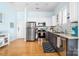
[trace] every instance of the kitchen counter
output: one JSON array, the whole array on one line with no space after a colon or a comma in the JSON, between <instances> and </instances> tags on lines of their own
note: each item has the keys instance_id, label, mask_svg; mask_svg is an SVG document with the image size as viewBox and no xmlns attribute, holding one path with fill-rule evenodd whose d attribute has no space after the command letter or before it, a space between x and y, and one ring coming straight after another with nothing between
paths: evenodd
<instances>
[{"instance_id":1,"label":"kitchen counter","mask_svg":"<svg viewBox=\"0 0 79 59\"><path fill-rule=\"evenodd\" d=\"M78 54L78 41L79 37L69 35L69 34L60 33L50 32L52 31L47 31L47 36L46 36L49 41L51 44L52 45L56 48L55 49L59 55L62 55L62 53L60 53L62 49L63 50L65 51L62 51L63 53L63 55L70 56L77 56Z\"/></svg>"},{"instance_id":2,"label":"kitchen counter","mask_svg":"<svg viewBox=\"0 0 79 59\"><path fill-rule=\"evenodd\" d=\"M69 35L69 34L57 33L52 33L59 36L60 36L64 38L71 39L79 39L79 37Z\"/></svg>"}]
</instances>

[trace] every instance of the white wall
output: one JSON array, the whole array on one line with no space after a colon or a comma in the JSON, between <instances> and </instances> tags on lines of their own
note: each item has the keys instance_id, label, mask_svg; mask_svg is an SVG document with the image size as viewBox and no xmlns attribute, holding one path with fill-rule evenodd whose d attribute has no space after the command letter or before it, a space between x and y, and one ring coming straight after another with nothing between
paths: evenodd
<instances>
[{"instance_id":1,"label":"white wall","mask_svg":"<svg viewBox=\"0 0 79 59\"><path fill-rule=\"evenodd\" d=\"M77 13L78 25L78 31L79 29L79 1L77 4ZM79 55L79 39L78 41L78 57ZM79 36L79 30L78 32L78 38Z\"/></svg>"},{"instance_id":2,"label":"white wall","mask_svg":"<svg viewBox=\"0 0 79 59\"><path fill-rule=\"evenodd\" d=\"M52 20L53 12L36 12L30 11L29 13L28 11L28 16L26 17L28 17L27 21L34 21L38 23L39 22L46 22L47 27L48 26L51 26L52 24L51 25L52 21L51 23ZM37 23L37 25L38 25L38 24Z\"/></svg>"},{"instance_id":3,"label":"white wall","mask_svg":"<svg viewBox=\"0 0 79 59\"><path fill-rule=\"evenodd\" d=\"M16 15L16 11L12 6L11 8L10 4L3 2L1 2L0 5L0 13L2 13L2 21L4 22L0 23L0 32L7 32L9 35L10 41L14 40L15 38L16 40L16 22L17 18ZM10 23L14 23L14 28L12 28L10 27Z\"/></svg>"},{"instance_id":4,"label":"white wall","mask_svg":"<svg viewBox=\"0 0 79 59\"><path fill-rule=\"evenodd\" d=\"M26 41L26 22L28 18L27 14L29 13L27 12L26 8L25 8L21 10L17 10L17 38L24 38ZM18 26L20 29L19 33L18 31Z\"/></svg>"}]
</instances>

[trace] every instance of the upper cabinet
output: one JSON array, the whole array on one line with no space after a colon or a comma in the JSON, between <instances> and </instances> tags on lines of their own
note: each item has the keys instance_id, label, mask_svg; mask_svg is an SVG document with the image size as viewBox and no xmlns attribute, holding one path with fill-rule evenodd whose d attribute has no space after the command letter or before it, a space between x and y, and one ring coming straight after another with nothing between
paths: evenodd
<instances>
[{"instance_id":1,"label":"upper cabinet","mask_svg":"<svg viewBox=\"0 0 79 59\"><path fill-rule=\"evenodd\" d=\"M69 8L70 18L70 22L78 21L77 20L77 3L75 2L70 2L69 4Z\"/></svg>"},{"instance_id":2,"label":"upper cabinet","mask_svg":"<svg viewBox=\"0 0 79 59\"><path fill-rule=\"evenodd\" d=\"M52 17L52 23L53 21L52 25L54 26L58 25L62 26L60 25L70 24L68 23L73 22L78 20L77 17L78 17L77 10L78 12L77 6L77 2L69 2L67 5L66 3L64 7L64 4L63 7L59 8L58 7L56 12L55 10L56 14ZM60 5L59 4L59 6L60 6Z\"/></svg>"},{"instance_id":3,"label":"upper cabinet","mask_svg":"<svg viewBox=\"0 0 79 59\"><path fill-rule=\"evenodd\" d=\"M53 16L52 17L52 26L60 25L60 26L64 24L67 24L67 8L62 9L64 10L60 10L58 14Z\"/></svg>"},{"instance_id":4,"label":"upper cabinet","mask_svg":"<svg viewBox=\"0 0 79 59\"><path fill-rule=\"evenodd\" d=\"M62 19L63 21L62 16L63 18L62 10L60 10L58 14L58 19L57 17L58 22L57 20L58 25L62 25Z\"/></svg>"},{"instance_id":5,"label":"upper cabinet","mask_svg":"<svg viewBox=\"0 0 79 59\"><path fill-rule=\"evenodd\" d=\"M62 24L67 24L67 12L68 14L67 8L64 8L62 11Z\"/></svg>"},{"instance_id":6,"label":"upper cabinet","mask_svg":"<svg viewBox=\"0 0 79 59\"><path fill-rule=\"evenodd\" d=\"M56 26L57 24L57 16L55 15L53 16L52 17L52 26Z\"/></svg>"}]
</instances>

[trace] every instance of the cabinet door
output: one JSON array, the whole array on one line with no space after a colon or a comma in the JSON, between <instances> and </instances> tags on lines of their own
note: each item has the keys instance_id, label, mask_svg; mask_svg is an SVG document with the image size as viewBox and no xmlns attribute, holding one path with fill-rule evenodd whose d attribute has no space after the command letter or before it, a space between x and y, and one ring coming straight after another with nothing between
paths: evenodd
<instances>
[{"instance_id":1,"label":"cabinet door","mask_svg":"<svg viewBox=\"0 0 79 59\"><path fill-rule=\"evenodd\" d=\"M67 8L64 8L62 12L63 12L63 18L62 16L63 20L62 18L62 24L67 24L67 14L68 12Z\"/></svg>"},{"instance_id":2,"label":"cabinet door","mask_svg":"<svg viewBox=\"0 0 79 59\"><path fill-rule=\"evenodd\" d=\"M61 11L63 10L59 11L58 16L58 25L62 25L62 18L63 12Z\"/></svg>"},{"instance_id":3,"label":"cabinet door","mask_svg":"<svg viewBox=\"0 0 79 59\"><path fill-rule=\"evenodd\" d=\"M46 32L46 38L48 41L48 32Z\"/></svg>"},{"instance_id":4,"label":"cabinet door","mask_svg":"<svg viewBox=\"0 0 79 59\"><path fill-rule=\"evenodd\" d=\"M70 2L69 5L69 7L70 19L71 22L76 21L77 21L77 2Z\"/></svg>"},{"instance_id":5,"label":"cabinet door","mask_svg":"<svg viewBox=\"0 0 79 59\"><path fill-rule=\"evenodd\" d=\"M56 15L54 16L52 16L52 26L56 26L57 24L57 19Z\"/></svg>"},{"instance_id":6,"label":"cabinet door","mask_svg":"<svg viewBox=\"0 0 79 59\"><path fill-rule=\"evenodd\" d=\"M72 40L68 40L68 44L67 48L68 46L67 51L67 55L70 56L78 56L78 40L74 40L76 39Z\"/></svg>"},{"instance_id":7,"label":"cabinet door","mask_svg":"<svg viewBox=\"0 0 79 59\"><path fill-rule=\"evenodd\" d=\"M62 50L58 52L60 55L61 56L66 56L66 46L67 48L66 43L66 39L62 38L61 39L61 47L58 49Z\"/></svg>"}]
</instances>

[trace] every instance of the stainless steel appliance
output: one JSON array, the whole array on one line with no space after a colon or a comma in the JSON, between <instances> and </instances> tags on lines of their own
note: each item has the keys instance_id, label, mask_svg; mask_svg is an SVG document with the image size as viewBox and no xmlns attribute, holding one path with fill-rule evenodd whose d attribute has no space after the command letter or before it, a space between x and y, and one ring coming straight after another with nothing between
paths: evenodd
<instances>
[{"instance_id":1,"label":"stainless steel appliance","mask_svg":"<svg viewBox=\"0 0 79 59\"><path fill-rule=\"evenodd\" d=\"M29 41L34 41L36 38L36 22L27 22L26 25L26 39Z\"/></svg>"}]
</instances>

